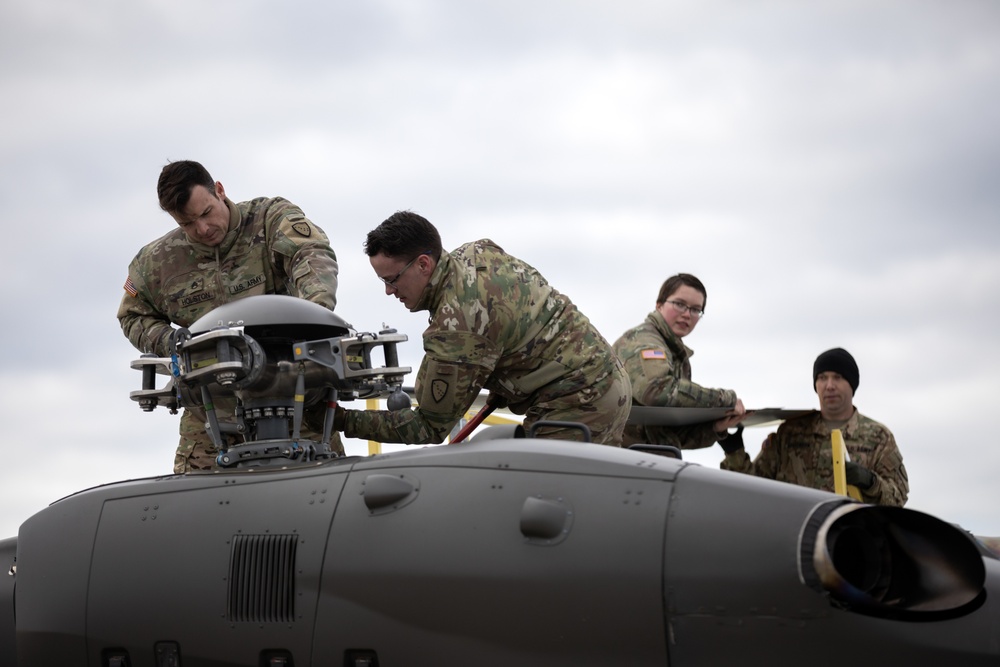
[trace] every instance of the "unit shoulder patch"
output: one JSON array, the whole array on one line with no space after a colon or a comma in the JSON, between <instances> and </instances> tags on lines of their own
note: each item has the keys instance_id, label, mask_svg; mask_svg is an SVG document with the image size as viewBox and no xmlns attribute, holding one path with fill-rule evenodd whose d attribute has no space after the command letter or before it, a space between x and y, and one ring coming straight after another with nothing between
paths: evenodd
<instances>
[{"instance_id":1,"label":"unit shoulder patch","mask_svg":"<svg viewBox=\"0 0 1000 667\"><path fill-rule=\"evenodd\" d=\"M436 402L441 402L447 394L449 388L449 384L447 381L440 379L435 379L431 381L431 390L432 396Z\"/></svg>"}]
</instances>

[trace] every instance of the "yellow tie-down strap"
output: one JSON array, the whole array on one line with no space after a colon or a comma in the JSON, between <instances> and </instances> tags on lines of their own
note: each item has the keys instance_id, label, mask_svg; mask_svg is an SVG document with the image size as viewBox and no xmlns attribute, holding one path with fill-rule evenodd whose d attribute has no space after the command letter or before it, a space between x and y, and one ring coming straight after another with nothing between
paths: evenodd
<instances>
[{"instance_id":1,"label":"yellow tie-down strap","mask_svg":"<svg viewBox=\"0 0 1000 667\"><path fill-rule=\"evenodd\" d=\"M521 423L521 420L508 418L501 415L497 415L494 411L494 413L486 417L483 421L484 424L491 425L496 425L517 424ZM477 413L473 412L470 412L465 414L465 419L470 419Z\"/></svg>"},{"instance_id":2,"label":"yellow tie-down strap","mask_svg":"<svg viewBox=\"0 0 1000 667\"><path fill-rule=\"evenodd\" d=\"M373 455L380 454L382 451L380 442L369 440L368 443L368 451L369 455ZM366 410L380 410L380 400L375 398L371 398L366 400Z\"/></svg>"},{"instance_id":3,"label":"yellow tie-down strap","mask_svg":"<svg viewBox=\"0 0 1000 667\"><path fill-rule=\"evenodd\" d=\"M838 428L831 431L833 471L835 492L840 495L848 496L856 500L861 501L862 499L860 491L856 486L847 484L846 477L846 463L848 456L842 433Z\"/></svg>"}]
</instances>

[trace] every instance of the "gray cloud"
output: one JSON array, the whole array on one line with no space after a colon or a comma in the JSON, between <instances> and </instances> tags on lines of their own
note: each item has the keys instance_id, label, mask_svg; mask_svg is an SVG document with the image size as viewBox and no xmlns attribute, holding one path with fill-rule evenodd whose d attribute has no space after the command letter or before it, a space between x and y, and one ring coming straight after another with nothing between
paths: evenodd
<instances>
[{"instance_id":1,"label":"gray cloud","mask_svg":"<svg viewBox=\"0 0 1000 667\"><path fill-rule=\"evenodd\" d=\"M65 0L17 0L4 6L0 30L5 123L0 130L0 216L9 232L1 265L0 436L11 457L0 476L4 506L0 535L7 535L42 505L86 486L170 471L177 418L143 414L126 398L139 381L127 363L136 356L114 320L128 261L140 247L173 224L156 206L153 183L165 161L190 158L204 162L235 199L280 194L296 202L329 233L341 260L340 314L361 330L390 323L411 337L402 362L417 366L424 315L407 313L384 294L361 251L364 234L394 210L412 207L438 224L448 247L487 235L536 266L612 339L646 315L665 276L681 270L697 273L710 288L708 315L691 337L696 381L736 389L751 406L813 407L808 375L816 353L839 344L853 351L863 370L858 406L895 431L911 475L911 505L987 534L1000 534L995 510L1000 496L989 478L1000 458L984 434L1000 360L993 341L1000 309L999 139L993 128L1000 111L1000 9L994 2L608 2L584 1L465 3L404 0L360 3L104 1L85 6ZM711 450L688 457L714 468L722 454Z\"/></svg>"}]
</instances>

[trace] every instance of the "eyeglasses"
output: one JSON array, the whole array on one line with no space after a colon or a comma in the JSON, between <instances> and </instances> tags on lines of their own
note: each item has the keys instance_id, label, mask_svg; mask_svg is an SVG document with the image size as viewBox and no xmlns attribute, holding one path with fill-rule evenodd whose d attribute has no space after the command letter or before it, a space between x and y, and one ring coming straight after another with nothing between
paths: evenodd
<instances>
[{"instance_id":1,"label":"eyeglasses","mask_svg":"<svg viewBox=\"0 0 1000 667\"><path fill-rule=\"evenodd\" d=\"M409 262L396 274L391 278L384 278L379 275L379 279L388 286L394 289L396 288L396 284L400 278L417 260L422 255L418 255Z\"/></svg>"},{"instance_id":2,"label":"eyeglasses","mask_svg":"<svg viewBox=\"0 0 1000 667\"><path fill-rule=\"evenodd\" d=\"M704 316L704 311L700 309L678 301L667 300L666 302L672 305L675 310L682 314L686 312L690 314L693 318L699 319Z\"/></svg>"}]
</instances>

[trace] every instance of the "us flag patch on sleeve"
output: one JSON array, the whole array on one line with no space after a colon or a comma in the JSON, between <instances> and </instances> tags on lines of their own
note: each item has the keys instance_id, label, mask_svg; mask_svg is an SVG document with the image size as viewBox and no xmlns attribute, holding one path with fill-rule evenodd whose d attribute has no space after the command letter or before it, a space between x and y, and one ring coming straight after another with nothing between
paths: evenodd
<instances>
[{"instance_id":1,"label":"us flag patch on sleeve","mask_svg":"<svg viewBox=\"0 0 1000 667\"><path fill-rule=\"evenodd\" d=\"M667 356L663 350L655 349L649 349L645 350L642 350L640 354L642 359L656 359L665 360Z\"/></svg>"},{"instance_id":2,"label":"us flag patch on sleeve","mask_svg":"<svg viewBox=\"0 0 1000 667\"><path fill-rule=\"evenodd\" d=\"M135 297L137 296L137 291L132 281L130 276L128 276L124 284L124 289L130 296Z\"/></svg>"}]
</instances>

